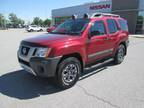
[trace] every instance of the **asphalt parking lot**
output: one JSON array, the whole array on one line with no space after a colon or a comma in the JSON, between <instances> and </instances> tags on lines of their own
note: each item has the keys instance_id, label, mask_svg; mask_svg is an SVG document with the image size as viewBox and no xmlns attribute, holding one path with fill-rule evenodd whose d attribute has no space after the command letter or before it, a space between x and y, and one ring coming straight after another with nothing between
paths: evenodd
<instances>
[{"instance_id":1,"label":"asphalt parking lot","mask_svg":"<svg viewBox=\"0 0 144 108\"><path fill-rule=\"evenodd\" d=\"M28 33L22 29L14 29L16 30L0 31L0 72L0 107L3 108L144 108L144 38L138 38L130 37L130 45L128 49L128 54L125 59L123 63L119 65L113 65L110 63L106 63L100 66L94 66L85 70L85 74L81 78L79 82L73 87L67 90L62 91L54 86L52 79L47 79L37 78L33 76L21 69L17 61L17 52L19 44L22 39L41 34L47 32L40 32Z\"/></svg>"}]
</instances>

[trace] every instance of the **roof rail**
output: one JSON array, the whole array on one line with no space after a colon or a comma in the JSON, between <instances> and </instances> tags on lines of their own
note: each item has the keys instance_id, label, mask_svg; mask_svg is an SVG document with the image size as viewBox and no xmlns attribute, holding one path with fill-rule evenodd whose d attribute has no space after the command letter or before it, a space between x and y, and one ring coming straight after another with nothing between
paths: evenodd
<instances>
[{"instance_id":1,"label":"roof rail","mask_svg":"<svg viewBox=\"0 0 144 108\"><path fill-rule=\"evenodd\" d=\"M113 14L105 13L95 13L90 17L92 18L105 16L114 17L120 17L120 15Z\"/></svg>"}]
</instances>

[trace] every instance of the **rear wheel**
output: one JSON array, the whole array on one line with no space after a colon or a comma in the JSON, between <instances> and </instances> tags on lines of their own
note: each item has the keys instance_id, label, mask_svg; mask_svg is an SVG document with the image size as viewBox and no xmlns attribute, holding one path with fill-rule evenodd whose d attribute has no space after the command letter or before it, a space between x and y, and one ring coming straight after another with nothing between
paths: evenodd
<instances>
[{"instance_id":1,"label":"rear wheel","mask_svg":"<svg viewBox=\"0 0 144 108\"><path fill-rule=\"evenodd\" d=\"M31 29L30 32L33 32L35 30Z\"/></svg>"},{"instance_id":2,"label":"rear wheel","mask_svg":"<svg viewBox=\"0 0 144 108\"><path fill-rule=\"evenodd\" d=\"M78 81L81 71L81 66L80 62L77 58L73 57L69 57L69 58L64 59L59 65L58 69L57 78L56 78L58 86L62 88L62 89L66 89L71 87Z\"/></svg>"},{"instance_id":3,"label":"rear wheel","mask_svg":"<svg viewBox=\"0 0 144 108\"><path fill-rule=\"evenodd\" d=\"M119 64L123 62L125 55L126 50L124 45L122 44L120 45L119 45L118 49L114 58L114 60L115 64Z\"/></svg>"}]
</instances>

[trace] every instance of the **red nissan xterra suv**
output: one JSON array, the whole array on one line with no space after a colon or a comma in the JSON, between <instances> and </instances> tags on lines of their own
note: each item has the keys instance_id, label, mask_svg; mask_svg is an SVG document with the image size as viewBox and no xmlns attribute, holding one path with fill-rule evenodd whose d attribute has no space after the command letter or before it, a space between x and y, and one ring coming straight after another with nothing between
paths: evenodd
<instances>
[{"instance_id":1,"label":"red nissan xterra suv","mask_svg":"<svg viewBox=\"0 0 144 108\"><path fill-rule=\"evenodd\" d=\"M21 43L18 52L18 59L21 66L27 71L37 76L44 77L55 77L58 85L62 88L65 89L72 87L78 80L80 75L83 71L84 67L94 63L98 63L98 61L103 60L110 58L114 58L114 63L119 64L123 61L125 56L127 53L127 49L129 41L128 37L129 33L128 32L127 21L119 16L117 15L100 13L102 14L94 14L90 19L85 13L84 18L79 18L77 19L73 17L61 24L53 31L48 34L44 34L37 37L24 40Z\"/></svg>"}]
</instances>

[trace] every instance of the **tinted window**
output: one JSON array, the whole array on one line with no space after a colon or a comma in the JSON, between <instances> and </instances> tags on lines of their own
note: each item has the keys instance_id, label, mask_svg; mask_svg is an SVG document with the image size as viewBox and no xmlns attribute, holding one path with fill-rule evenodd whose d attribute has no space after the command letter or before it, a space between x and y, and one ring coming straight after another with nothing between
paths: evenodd
<instances>
[{"instance_id":1,"label":"tinted window","mask_svg":"<svg viewBox=\"0 0 144 108\"><path fill-rule=\"evenodd\" d=\"M90 30L93 36L95 35L95 36L107 34L105 32L105 27L103 21L96 21L96 22L92 24L91 30Z\"/></svg>"},{"instance_id":2,"label":"tinted window","mask_svg":"<svg viewBox=\"0 0 144 108\"><path fill-rule=\"evenodd\" d=\"M118 20L118 21L120 25L121 30L125 31L129 31L128 30L127 22L124 20L120 20L122 19Z\"/></svg>"},{"instance_id":3,"label":"tinted window","mask_svg":"<svg viewBox=\"0 0 144 108\"><path fill-rule=\"evenodd\" d=\"M68 20L61 24L53 31L50 33L60 34L64 34L77 35L81 34L84 30L89 22L89 20L87 19L77 19L75 20L71 19L69 20Z\"/></svg>"},{"instance_id":4,"label":"tinted window","mask_svg":"<svg viewBox=\"0 0 144 108\"><path fill-rule=\"evenodd\" d=\"M107 22L110 35L111 34L117 32L118 28L115 20L111 19L108 19Z\"/></svg>"},{"instance_id":5,"label":"tinted window","mask_svg":"<svg viewBox=\"0 0 144 108\"><path fill-rule=\"evenodd\" d=\"M33 27L37 27L35 26L30 26Z\"/></svg>"}]
</instances>

